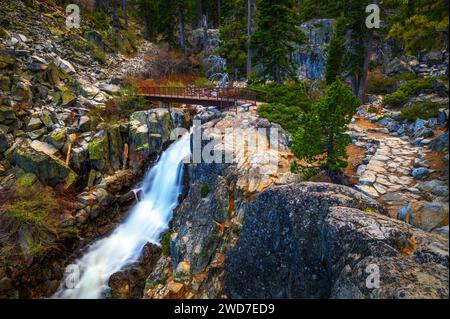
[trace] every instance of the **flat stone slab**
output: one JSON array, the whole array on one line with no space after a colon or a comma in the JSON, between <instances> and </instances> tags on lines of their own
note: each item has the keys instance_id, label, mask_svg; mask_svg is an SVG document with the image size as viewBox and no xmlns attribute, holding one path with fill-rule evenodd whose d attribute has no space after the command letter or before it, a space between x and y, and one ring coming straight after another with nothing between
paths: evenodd
<instances>
[{"instance_id":1,"label":"flat stone slab","mask_svg":"<svg viewBox=\"0 0 450 319\"><path fill-rule=\"evenodd\" d=\"M369 185L373 184L376 180L376 174L370 171L365 171L362 177L360 178L359 183L363 185Z\"/></svg>"},{"instance_id":2,"label":"flat stone slab","mask_svg":"<svg viewBox=\"0 0 450 319\"><path fill-rule=\"evenodd\" d=\"M48 155L54 156L55 155L59 152L53 145L43 142L42 142L38 140L35 140L30 143L30 145L31 147L38 151L40 151Z\"/></svg>"},{"instance_id":3,"label":"flat stone slab","mask_svg":"<svg viewBox=\"0 0 450 319\"><path fill-rule=\"evenodd\" d=\"M380 196L379 194L374 187L366 185L356 185L356 188L367 195L374 198L378 198Z\"/></svg>"}]
</instances>

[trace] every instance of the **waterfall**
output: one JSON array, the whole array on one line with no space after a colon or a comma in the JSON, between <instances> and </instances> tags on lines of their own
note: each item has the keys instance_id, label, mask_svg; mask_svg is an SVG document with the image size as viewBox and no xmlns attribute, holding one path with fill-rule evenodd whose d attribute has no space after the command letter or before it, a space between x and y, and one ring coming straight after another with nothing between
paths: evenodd
<instances>
[{"instance_id":1,"label":"waterfall","mask_svg":"<svg viewBox=\"0 0 450 319\"><path fill-rule=\"evenodd\" d=\"M162 233L168 229L168 224L172 216L172 211L178 204L178 197L182 189L183 160L190 155L190 135L186 134L167 149L158 162L146 175L143 182L141 201L136 204L127 218L111 235L92 244L88 249L84 256L66 269L66 273L70 273L69 268L79 270L79 280L75 280L75 284L79 283L73 288L67 286L70 274L63 279L59 288L52 298L70 298L89 299L102 298L108 289L108 281L110 276L138 260L144 246L149 242L157 244Z\"/></svg>"}]
</instances>

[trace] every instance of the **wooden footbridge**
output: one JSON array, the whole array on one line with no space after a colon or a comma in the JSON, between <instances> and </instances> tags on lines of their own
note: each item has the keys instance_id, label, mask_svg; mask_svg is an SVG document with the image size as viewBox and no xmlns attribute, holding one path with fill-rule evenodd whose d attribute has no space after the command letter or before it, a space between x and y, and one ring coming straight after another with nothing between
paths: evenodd
<instances>
[{"instance_id":1,"label":"wooden footbridge","mask_svg":"<svg viewBox=\"0 0 450 319\"><path fill-rule=\"evenodd\" d=\"M249 89L239 88L218 88L192 87L186 86L188 87L147 87L141 88L142 95L149 100L154 102L173 103L209 106L213 106L220 108L234 107L245 104L252 105L256 105L258 94L257 92Z\"/></svg>"}]
</instances>

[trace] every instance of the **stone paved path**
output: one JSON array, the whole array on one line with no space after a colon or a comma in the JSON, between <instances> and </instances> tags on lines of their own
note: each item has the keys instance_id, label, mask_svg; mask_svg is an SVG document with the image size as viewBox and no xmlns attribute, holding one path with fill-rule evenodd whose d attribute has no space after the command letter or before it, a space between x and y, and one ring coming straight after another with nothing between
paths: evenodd
<instances>
[{"instance_id":1,"label":"stone paved path","mask_svg":"<svg viewBox=\"0 0 450 319\"><path fill-rule=\"evenodd\" d=\"M423 153L413 148L412 144L397 137L387 137L382 140L376 139L378 147L375 153L370 159L367 165L363 166L359 169L361 176L356 187L360 190L372 197L379 199L387 205L392 215L394 215L403 207L407 204L421 199L420 190L417 188L419 183L411 177L411 171L418 156Z\"/></svg>"},{"instance_id":2,"label":"stone paved path","mask_svg":"<svg viewBox=\"0 0 450 319\"><path fill-rule=\"evenodd\" d=\"M410 141L403 138L392 135L387 129L375 124L368 126L369 121L367 121L364 115L357 115L354 121L349 127L349 132L353 139L354 145L365 148L365 158L362 164L357 168L357 177L358 181L355 187L371 197L385 204L390 212L391 216L395 218L400 210L410 204L413 205L419 202L429 201L430 197L429 193L423 191L423 185L426 181L426 178L415 178L411 175L414 168L425 167L429 173L434 173L425 157L430 150L422 146L414 146Z\"/></svg>"}]
</instances>

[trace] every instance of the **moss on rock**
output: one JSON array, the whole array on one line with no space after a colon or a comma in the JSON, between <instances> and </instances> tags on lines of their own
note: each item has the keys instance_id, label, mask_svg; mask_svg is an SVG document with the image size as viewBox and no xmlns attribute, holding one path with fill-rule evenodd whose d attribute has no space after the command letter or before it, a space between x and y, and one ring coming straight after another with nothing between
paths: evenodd
<instances>
[{"instance_id":1,"label":"moss on rock","mask_svg":"<svg viewBox=\"0 0 450 319\"><path fill-rule=\"evenodd\" d=\"M31 173L27 173L23 175L19 177L19 178L16 182L16 186L19 187L29 187L33 185L37 180L37 176Z\"/></svg>"},{"instance_id":2,"label":"moss on rock","mask_svg":"<svg viewBox=\"0 0 450 319\"><path fill-rule=\"evenodd\" d=\"M15 64L15 59L5 52L0 51L0 69L4 69L11 66Z\"/></svg>"},{"instance_id":3,"label":"moss on rock","mask_svg":"<svg viewBox=\"0 0 450 319\"><path fill-rule=\"evenodd\" d=\"M0 75L0 91L4 91L6 92L10 91L11 87L11 82L10 78L6 76Z\"/></svg>"},{"instance_id":4,"label":"moss on rock","mask_svg":"<svg viewBox=\"0 0 450 319\"><path fill-rule=\"evenodd\" d=\"M94 168L99 171L103 171L109 167L109 157L110 159L109 150L109 141L108 136L105 131L101 131L88 145L89 158L93 167Z\"/></svg>"},{"instance_id":5,"label":"moss on rock","mask_svg":"<svg viewBox=\"0 0 450 319\"><path fill-rule=\"evenodd\" d=\"M30 146L19 146L14 150L12 158L18 167L23 169L26 173L31 173L37 176L42 183L53 187L62 184L72 186L77 179L77 175L61 160L53 156L51 156L37 150Z\"/></svg>"},{"instance_id":6,"label":"moss on rock","mask_svg":"<svg viewBox=\"0 0 450 319\"><path fill-rule=\"evenodd\" d=\"M56 129L53 131L47 136L46 141L54 146L58 149L60 149L64 146L66 139L66 129Z\"/></svg>"}]
</instances>

